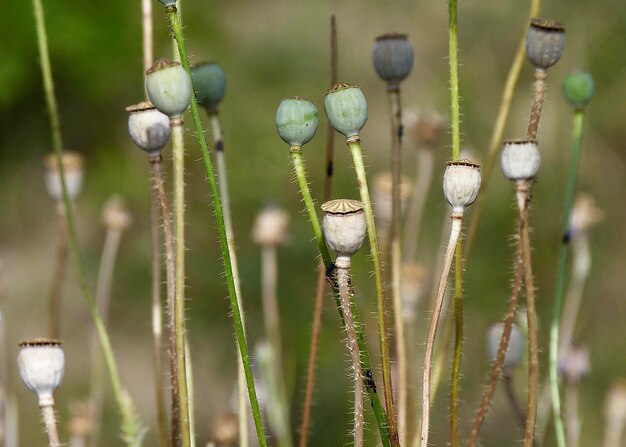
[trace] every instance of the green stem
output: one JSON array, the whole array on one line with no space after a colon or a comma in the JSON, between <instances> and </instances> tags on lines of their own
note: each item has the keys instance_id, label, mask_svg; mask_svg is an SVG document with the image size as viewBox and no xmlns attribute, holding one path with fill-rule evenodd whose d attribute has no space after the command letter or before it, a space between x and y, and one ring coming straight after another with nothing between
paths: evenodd
<instances>
[{"instance_id":1,"label":"green stem","mask_svg":"<svg viewBox=\"0 0 626 447\"><path fill-rule=\"evenodd\" d=\"M63 199L71 247L75 263L80 289L86 301L99 337L110 379L115 400L122 422L122 426L132 427L133 432L125 434L131 439L126 440L128 445L139 445L142 430L136 420L130 421L136 416L129 411L123 395L121 383L110 339L106 328L100 316L90 289L87 283L85 268L79 246L72 204L68 194L65 178L65 171L62 161L62 139L57 105L53 85L44 19L44 12L41 0L33 0L36 22L37 34L45 96L50 119L53 147L56 154L60 175Z\"/></svg>"},{"instance_id":2,"label":"green stem","mask_svg":"<svg viewBox=\"0 0 626 447\"><path fill-rule=\"evenodd\" d=\"M377 299L377 316L382 368L384 393L387 412L389 433L394 446L399 444L392 388L389 348L385 293L382 269L379 253L379 249L373 209L367 184L366 173L363 161L361 144L359 138L350 138L347 143L352 155L354 165L357 176L361 200L364 204L368 236L370 244L370 251L374 268L374 275Z\"/></svg>"},{"instance_id":3,"label":"green stem","mask_svg":"<svg viewBox=\"0 0 626 447\"><path fill-rule=\"evenodd\" d=\"M458 21L457 0L448 0L449 36L449 57L450 79L451 120L452 130L452 160L458 160L460 156L460 120L459 116L460 112L459 97L458 62L458 46L457 39Z\"/></svg>"},{"instance_id":4,"label":"green stem","mask_svg":"<svg viewBox=\"0 0 626 447\"><path fill-rule=\"evenodd\" d=\"M214 170L201 122L195 93L192 88L191 110L195 131L200 147L211 192L214 199L214 206L221 249L230 301L233 320L245 373L249 396L258 439L261 447L266 447L267 443L265 437L260 411L253 378L244 327L236 293L230 252L225 227L221 200ZM189 59L184 43L184 39L180 22L178 18L175 5L166 6L166 12L171 25L181 58L181 63L191 78Z\"/></svg>"},{"instance_id":5,"label":"green stem","mask_svg":"<svg viewBox=\"0 0 626 447\"><path fill-rule=\"evenodd\" d=\"M458 408L459 386L461 364L463 345L463 305L462 282L463 271L462 252L462 241L458 240L455 252L455 280L454 303L455 333L454 351L451 381L451 413L450 417L451 431L451 446L454 447L458 446Z\"/></svg>"},{"instance_id":6,"label":"green stem","mask_svg":"<svg viewBox=\"0 0 626 447\"><path fill-rule=\"evenodd\" d=\"M565 196L562 226L562 242L560 250L552 317L550 331L550 344L549 361L550 383L552 398L552 404L557 442L558 447L566 447L565 432L561 410L559 387L558 366L559 334L566 277L569 248L569 231L572 209L575 196L584 120L584 109L577 109L574 114L573 133L573 149L569 169L567 187Z\"/></svg>"},{"instance_id":7,"label":"green stem","mask_svg":"<svg viewBox=\"0 0 626 447\"><path fill-rule=\"evenodd\" d=\"M353 302L353 316L355 323L361 359L361 367L365 377L365 388L368 393L378 426L382 442L384 447L391 447L391 441L388 429L387 417L378 396L375 383L372 375L373 371L361 325L360 317L356 306ZM327 273L333 265L332 260L325 241L309 188L301 152L299 147L292 147L290 151L295 173L319 250ZM341 300L338 288L333 287L333 293L342 324L345 328L345 321L341 305Z\"/></svg>"},{"instance_id":8,"label":"green stem","mask_svg":"<svg viewBox=\"0 0 626 447\"><path fill-rule=\"evenodd\" d=\"M180 431L182 447L189 447L191 442L188 386L187 385L187 368L185 354L185 226L184 161L184 141L182 119L171 120L173 149L173 160L174 164L173 173L174 188L175 244L175 306L174 310L175 322L175 334L176 352L177 384L180 406L179 412L180 418Z\"/></svg>"}]
</instances>

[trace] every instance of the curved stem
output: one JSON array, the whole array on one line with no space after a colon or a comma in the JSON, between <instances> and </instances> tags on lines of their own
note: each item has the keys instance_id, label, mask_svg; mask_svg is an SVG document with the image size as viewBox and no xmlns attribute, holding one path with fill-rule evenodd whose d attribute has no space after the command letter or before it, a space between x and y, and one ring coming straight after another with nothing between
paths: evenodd
<instances>
[{"instance_id":1,"label":"curved stem","mask_svg":"<svg viewBox=\"0 0 626 447\"><path fill-rule=\"evenodd\" d=\"M450 236L446 252L434 303L433 310L430 321L424 359L422 393L422 409L421 426L420 447L428 447L430 411L431 384L432 360L435 340L444 299L448 275L450 270L456 246L460 235L462 224L462 216L453 215Z\"/></svg>"},{"instance_id":2,"label":"curved stem","mask_svg":"<svg viewBox=\"0 0 626 447\"><path fill-rule=\"evenodd\" d=\"M403 250L404 261L408 263L416 262L418 241L424 208L430 187L431 183L434 163L434 149L429 147L427 148L419 148L417 154L417 162L416 177L410 207L407 213L405 224L405 242Z\"/></svg>"},{"instance_id":3,"label":"curved stem","mask_svg":"<svg viewBox=\"0 0 626 447\"><path fill-rule=\"evenodd\" d=\"M212 193L218 232L228 289L234 325L245 373L251 407L257 435L261 447L265 447L267 443L261 418L259 406L251 368L245 331L239 306L234 281L231 257L225 227L222 203L213 167L203 129L194 90L192 88L191 110L195 131L200 147L209 185ZM191 77L189 59L184 43L182 28L174 5L166 6L166 12L172 28L180 55L182 65Z\"/></svg>"},{"instance_id":4,"label":"curved stem","mask_svg":"<svg viewBox=\"0 0 626 447\"><path fill-rule=\"evenodd\" d=\"M478 197L476 202L473 206L474 209L467 233L467 241L465 251L465 256L469 257L473 247L485 203L488 183L501 145L511 107L514 94L524 62L525 56L525 44L528 20L524 20L524 25L523 32L520 38L517 50L507 76L503 90L499 108L489 143L486 160L482 170L482 181L481 192ZM541 4L541 0L531 0L529 10L528 19L539 16Z\"/></svg>"},{"instance_id":5,"label":"curved stem","mask_svg":"<svg viewBox=\"0 0 626 447\"><path fill-rule=\"evenodd\" d=\"M50 405L41 407L42 416L49 442L49 447L61 447L57 428L56 423L54 411L54 407Z\"/></svg>"},{"instance_id":6,"label":"curved stem","mask_svg":"<svg viewBox=\"0 0 626 447\"><path fill-rule=\"evenodd\" d=\"M574 112L573 141L573 149L569 168L567 186L564 204L562 231L563 238L560 250L552 317L550 329L550 350L549 361L550 383L552 398L552 404L557 442L558 447L566 447L564 423L562 419L559 388L558 365L559 335L563 298L565 290L565 285L568 255L569 251L569 229L572 209L575 195L584 120L584 111L580 109Z\"/></svg>"},{"instance_id":7,"label":"curved stem","mask_svg":"<svg viewBox=\"0 0 626 447\"><path fill-rule=\"evenodd\" d=\"M450 416L451 432L451 446L455 447L458 446L458 401L460 373L463 345L463 299L462 282L463 270L462 247L462 241L458 240L455 252L455 280L454 303L455 334L454 351L451 380L451 390L450 394L451 400Z\"/></svg>"},{"instance_id":8,"label":"curved stem","mask_svg":"<svg viewBox=\"0 0 626 447\"><path fill-rule=\"evenodd\" d=\"M360 140L353 138L346 141L351 152L355 169L357 176L361 200L364 204L368 236L370 244L370 251L373 265L377 299L377 317L382 367L384 393L388 419L388 428L393 446L399 443L393 396L389 348L385 290L375 222L372 204L369 193Z\"/></svg>"},{"instance_id":9,"label":"curved stem","mask_svg":"<svg viewBox=\"0 0 626 447\"><path fill-rule=\"evenodd\" d=\"M63 288L67 268L68 248L68 242L67 225L62 204L58 204L57 208L58 220L58 230L59 236L54 265L54 272L49 294L49 329L50 339L61 339L61 307Z\"/></svg>"},{"instance_id":10,"label":"curved stem","mask_svg":"<svg viewBox=\"0 0 626 447\"><path fill-rule=\"evenodd\" d=\"M345 320L345 326L348 339L348 347L351 355L354 378L354 390L355 394L354 403L354 447L363 447L364 416L363 411L363 375L361 369L359 348L357 340L356 328L354 319L352 315L352 308L350 296L350 274L349 269L337 268L337 281L339 288L342 308Z\"/></svg>"},{"instance_id":11,"label":"curved stem","mask_svg":"<svg viewBox=\"0 0 626 447\"><path fill-rule=\"evenodd\" d=\"M547 71L540 69L535 69L534 74L534 97L529 122L527 134L528 139L532 140L536 140L541 113L545 95L545 83L547 76Z\"/></svg>"}]
</instances>

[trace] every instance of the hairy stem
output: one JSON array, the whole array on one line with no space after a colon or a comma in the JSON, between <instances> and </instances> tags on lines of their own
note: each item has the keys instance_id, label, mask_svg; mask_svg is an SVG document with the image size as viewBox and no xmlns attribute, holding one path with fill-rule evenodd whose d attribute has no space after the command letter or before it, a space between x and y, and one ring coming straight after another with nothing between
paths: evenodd
<instances>
[{"instance_id":1,"label":"hairy stem","mask_svg":"<svg viewBox=\"0 0 626 447\"><path fill-rule=\"evenodd\" d=\"M40 408L41 410L42 416L49 442L49 447L61 447L61 444L59 438L54 411L54 407L51 405L47 405Z\"/></svg>"},{"instance_id":2,"label":"hairy stem","mask_svg":"<svg viewBox=\"0 0 626 447\"><path fill-rule=\"evenodd\" d=\"M428 333L424 357L422 389L422 409L421 424L420 447L428 447L430 411L432 360L435 340L444 299L445 291L448 277L454 255L456 246L461 232L462 222L462 216L453 215L451 231L438 286L435 297L433 312L431 316Z\"/></svg>"},{"instance_id":3,"label":"hairy stem","mask_svg":"<svg viewBox=\"0 0 626 447\"><path fill-rule=\"evenodd\" d=\"M532 140L536 140L541 113L545 95L545 83L547 76L547 71L542 69L535 69L534 74L534 97L529 122L527 134L528 139Z\"/></svg>"},{"instance_id":4,"label":"hairy stem","mask_svg":"<svg viewBox=\"0 0 626 447\"><path fill-rule=\"evenodd\" d=\"M573 149L569 169L562 221L562 242L560 250L557 277L550 330L549 371L553 413L558 447L566 447L565 431L561 413L558 370L559 336L563 299L565 291L565 286L568 256L569 252L569 229L573 204L575 196L584 120L584 110L579 109L574 112L573 141Z\"/></svg>"},{"instance_id":5,"label":"hairy stem","mask_svg":"<svg viewBox=\"0 0 626 447\"><path fill-rule=\"evenodd\" d=\"M457 0L448 0L449 62L450 92L450 107L452 130L452 160L458 160L460 156L460 111L459 90L458 67L458 45L457 41L458 25L458 17Z\"/></svg>"},{"instance_id":6,"label":"hairy stem","mask_svg":"<svg viewBox=\"0 0 626 447\"><path fill-rule=\"evenodd\" d=\"M364 204L364 208L366 219L367 229L374 272L377 300L377 318L382 366L384 393L388 419L388 428L393 446L399 443L392 387L389 348L385 290L375 222L372 204L369 193L360 140L356 138L350 138L347 143L352 155L354 165L357 176L361 200Z\"/></svg>"},{"instance_id":7,"label":"hairy stem","mask_svg":"<svg viewBox=\"0 0 626 447\"><path fill-rule=\"evenodd\" d=\"M455 280L454 303L455 335L453 363L451 377L451 389L450 396L451 400L450 413L451 435L451 447L458 447L458 401L460 373L463 345L463 305L462 282L463 271L462 248L462 242L460 239L457 243L455 253Z\"/></svg>"},{"instance_id":8,"label":"hairy stem","mask_svg":"<svg viewBox=\"0 0 626 447\"><path fill-rule=\"evenodd\" d=\"M63 288L67 268L68 248L68 238L66 218L63 209L63 204L57 204L58 226L58 241L54 265L54 272L49 294L49 334L51 339L61 339L61 307Z\"/></svg>"}]
</instances>

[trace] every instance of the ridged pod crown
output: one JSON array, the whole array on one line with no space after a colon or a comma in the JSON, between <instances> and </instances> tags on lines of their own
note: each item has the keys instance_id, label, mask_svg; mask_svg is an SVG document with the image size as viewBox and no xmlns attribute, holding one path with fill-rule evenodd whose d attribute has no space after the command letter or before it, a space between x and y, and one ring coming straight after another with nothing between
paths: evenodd
<instances>
[{"instance_id":1,"label":"ridged pod crown","mask_svg":"<svg viewBox=\"0 0 626 447\"><path fill-rule=\"evenodd\" d=\"M336 199L324 203L321 207L325 214L323 220L323 230L328 247L337 254L337 266L341 268L345 268L349 267L349 258L357 252L362 245L366 234L366 222L363 203L357 200L345 199Z\"/></svg>"},{"instance_id":2,"label":"ridged pod crown","mask_svg":"<svg viewBox=\"0 0 626 447\"><path fill-rule=\"evenodd\" d=\"M146 73L146 90L150 100L156 107L160 111L172 119L181 117L184 112L188 109L190 104L192 83L187 73L180 63L170 61L166 59L159 59Z\"/></svg>"},{"instance_id":3,"label":"ridged pod crown","mask_svg":"<svg viewBox=\"0 0 626 447\"><path fill-rule=\"evenodd\" d=\"M532 179L537 175L541 162L541 157L535 140L510 140L504 142L500 160L503 173L510 180L525 180Z\"/></svg>"},{"instance_id":4,"label":"ridged pod crown","mask_svg":"<svg viewBox=\"0 0 626 447\"><path fill-rule=\"evenodd\" d=\"M532 18L529 27L526 38L526 54L528 59L536 68L545 70L556 63L562 56L566 42L564 25L558 22L550 20L537 18Z\"/></svg>"},{"instance_id":5,"label":"ridged pod crown","mask_svg":"<svg viewBox=\"0 0 626 447\"><path fill-rule=\"evenodd\" d=\"M525 342L523 334L517 326L513 324L506 353L502 367L506 371L510 371L520 364L523 358L525 347ZM504 323L495 323L490 328L487 335L487 346L489 357L492 362L495 361L499 348L504 328Z\"/></svg>"},{"instance_id":6,"label":"ridged pod crown","mask_svg":"<svg viewBox=\"0 0 626 447\"><path fill-rule=\"evenodd\" d=\"M198 103L208 110L215 110L224 97L226 89L226 77L224 72L220 65L214 62L196 64L191 70L192 78Z\"/></svg>"},{"instance_id":7,"label":"ridged pod crown","mask_svg":"<svg viewBox=\"0 0 626 447\"><path fill-rule=\"evenodd\" d=\"M480 190L481 182L480 165L467 160L460 160L456 161L448 162L444 173L443 186L444 194L448 203L452 206L454 214L462 214L465 208L471 205L475 200Z\"/></svg>"},{"instance_id":8,"label":"ridged pod crown","mask_svg":"<svg viewBox=\"0 0 626 447\"><path fill-rule=\"evenodd\" d=\"M338 83L326 93L324 100L326 116L333 128L345 136L348 137L358 136L367 121L368 113L367 102L360 88L356 85L345 83Z\"/></svg>"},{"instance_id":9,"label":"ridged pod crown","mask_svg":"<svg viewBox=\"0 0 626 447\"><path fill-rule=\"evenodd\" d=\"M413 49L406 34L396 33L388 33L376 38L373 50L373 63L376 71L381 78L391 84L397 84L408 76L412 69L414 61Z\"/></svg>"},{"instance_id":10,"label":"ridged pod crown","mask_svg":"<svg viewBox=\"0 0 626 447\"><path fill-rule=\"evenodd\" d=\"M129 113L128 128L131 138L136 145L141 149L151 154L157 155L168 143L170 136L170 128L168 116L159 111L151 102L142 102L125 108Z\"/></svg>"},{"instance_id":11,"label":"ridged pod crown","mask_svg":"<svg viewBox=\"0 0 626 447\"><path fill-rule=\"evenodd\" d=\"M319 121L317 108L314 102L305 98L296 96L283 99L280 104L276 113L276 128L281 139L291 146L302 146L311 140L315 134Z\"/></svg>"},{"instance_id":12,"label":"ridged pod crown","mask_svg":"<svg viewBox=\"0 0 626 447\"><path fill-rule=\"evenodd\" d=\"M563 93L565 97L575 108L580 109L584 108L592 98L595 88L594 80L590 73L582 71L577 71L569 74L565 77L563 84Z\"/></svg>"},{"instance_id":13,"label":"ridged pod crown","mask_svg":"<svg viewBox=\"0 0 626 447\"><path fill-rule=\"evenodd\" d=\"M21 378L26 386L38 396L40 407L53 405L53 392L60 384L64 376L65 357L59 341L43 339L34 339L36 340L27 341L20 343L20 350L18 354L18 364Z\"/></svg>"}]
</instances>

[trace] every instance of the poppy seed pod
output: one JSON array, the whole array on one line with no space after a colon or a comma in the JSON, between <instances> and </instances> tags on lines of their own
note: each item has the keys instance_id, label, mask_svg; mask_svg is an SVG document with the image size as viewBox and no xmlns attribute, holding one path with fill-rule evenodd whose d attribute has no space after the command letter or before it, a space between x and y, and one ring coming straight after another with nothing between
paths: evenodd
<instances>
[{"instance_id":1,"label":"poppy seed pod","mask_svg":"<svg viewBox=\"0 0 626 447\"><path fill-rule=\"evenodd\" d=\"M208 62L206 63L196 64L191 70L193 85L198 103L208 110L215 110L224 97L226 89L226 79L225 74L220 65L214 62Z\"/></svg>"},{"instance_id":2,"label":"poppy seed pod","mask_svg":"<svg viewBox=\"0 0 626 447\"><path fill-rule=\"evenodd\" d=\"M541 162L541 157L535 141L529 140L511 140L504 142L500 160L503 172L506 178L510 180L524 180L533 179L536 175L539 169Z\"/></svg>"},{"instance_id":3,"label":"poppy seed pod","mask_svg":"<svg viewBox=\"0 0 626 447\"><path fill-rule=\"evenodd\" d=\"M590 354L589 349L583 347L569 346L564 353L562 353L559 359L559 371L566 382L573 384L577 383L591 372Z\"/></svg>"},{"instance_id":4,"label":"poppy seed pod","mask_svg":"<svg viewBox=\"0 0 626 447\"><path fill-rule=\"evenodd\" d=\"M132 140L138 147L152 155L158 154L168 143L170 136L170 129L168 116L162 113L150 102L143 102L125 108L130 113L128 123L128 129Z\"/></svg>"},{"instance_id":5,"label":"poppy seed pod","mask_svg":"<svg viewBox=\"0 0 626 447\"><path fill-rule=\"evenodd\" d=\"M526 54L529 61L538 69L545 70L556 63L562 56L565 46L565 29L564 25L558 22L545 19L535 18L531 18L530 25L526 37Z\"/></svg>"},{"instance_id":6,"label":"poppy seed pod","mask_svg":"<svg viewBox=\"0 0 626 447\"><path fill-rule=\"evenodd\" d=\"M502 366L505 371L510 371L520 364L523 357L525 346L525 341L521 331L515 324L513 324L511 330L509 341ZM504 323L495 323L489 329L487 337L487 346L489 357L492 362L496 360L504 328Z\"/></svg>"},{"instance_id":7,"label":"poppy seed pod","mask_svg":"<svg viewBox=\"0 0 626 447\"><path fill-rule=\"evenodd\" d=\"M146 89L150 100L156 107L160 111L165 114L171 119L176 118L180 118L190 105L192 84L188 74L180 63L170 61L166 59L159 59L146 73Z\"/></svg>"},{"instance_id":8,"label":"poppy seed pod","mask_svg":"<svg viewBox=\"0 0 626 447\"><path fill-rule=\"evenodd\" d=\"M278 108L276 114L276 128L281 139L291 146L302 146L311 140L315 134L318 124L318 112L314 102L298 96L283 99Z\"/></svg>"},{"instance_id":9,"label":"poppy seed pod","mask_svg":"<svg viewBox=\"0 0 626 447\"><path fill-rule=\"evenodd\" d=\"M382 79L390 84L397 85L409 75L412 69L414 61L413 49L408 39L406 34L394 33L388 33L381 36L377 37L373 50L373 61L375 70Z\"/></svg>"},{"instance_id":10,"label":"poppy seed pod","mask_svg":"<svg viewBox=\"0 0 626 447\"><path fill-rule=\"evenodd\" d=\"M274 205L268 205L257 215L253 229L253 238L256 243L262 246L275 246L284 243L287 237L287 226L289 222L289 216L287 212Z\"/></svg>"},{"instance_id":11,"label":"poppy seed pod","mask_svg":"<svg viewBox=\"0 0 626 447\"><path fill-rule=\"evenodd\" d=\"M594 80L590 73L581 71L569 73L565 78L562 87L564 96L572 105L578 109L584 108L592 98L595 88Z\"/></svg>"},{"instance_id":12,"label":"poppy seed pod","mask_svg":"<svg viewBox=\"0 0 626 447\"><path fill-rule=\"evenodd\" d=\"M102 220L106 227L111 230L123 231L132 225L133 219L131 214L127 207L124 204L123 198L119 196L113 196L106 202L102 216Z\"/></svg>"},{"instance_id":13,"label":"poppy seed pod","mask_svg":"<svg viewBox=\"0 0 626 447\"><path fill-rule=\"evenodd\" d=\"M347 137L358 136L367 121L368 113L367 102L360 88L355 85L344 83L338 83L326 93L324 100L326 116L335 130Z\"/></svg>"},{"instance_id":14,"label":"poppy seed pod","mask_svg":"<svg viewBox=\"0 0 626 447\"><path fill-rule=\"evenodd\" d=\"M67 192L70 200L75 200L81 192L83 183L83 157L78 153L70 151L62 151L62 161L64 170ZM55 200L59 202L63 200L63 194L57 154L50 154L44 158L44 164L46 168L45 179L46 188L50 196Z\"/></svg>"},{"instance_id":15,"label":"poppy seed pod","mask_svg":"<svg viewBox=\"0 0 626 447\"><path fill-rule=\"evenodd\" d=\"M157 0L165 6L175 6L177 1L178 0Z\"/></svg>"},{"instance_id":16,"label":"poppy seed pod","mask_svg":"<svg viewBox=\"0 0 626 447\"><path fill-rule=\"evenodd\" d=\"M325 238L328 246L332 250L337 254L336 264L338 268L348 268L350 264L350 258L359 250L363 243L366 233L366 221L363 203L357 200L343 199L339 199L326 202L320 206L325 213L322 224Z\"/></svg>"},{"instance_id":17,"label":"poppy seed pod","mask_svg":"<svg viewBox=\"0 0 626 447\"><path fill-rule=\"evenodd\" d=\"M53 395L54 390L60 385L64 374L65 358L61 343L54 340L37 339L20 343L20 350L18 356L18 364L21 377L25 385L39 397L39 407L51 406L54 404Z\"/></svg>"},{"instance_id":18,"label":"poppy seed pod","mask_svg":"<svg viewBox=\"0 0 626 447\"><path fill-rule=\"evenodd\" d=\"M444 174L443 185L443 189L446 199L453 209L453 215L462 215L465 208L471 205L475 200L480 190L481 183L480 166L468 160L461 160L457 161L448 162Z\"/></svg>"}]
</instances>

